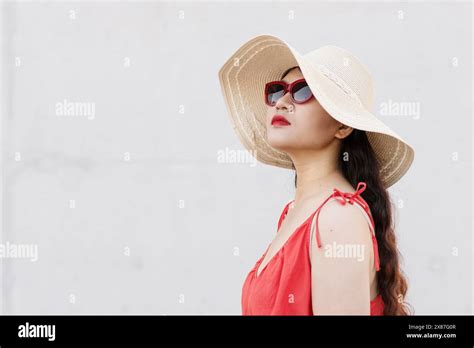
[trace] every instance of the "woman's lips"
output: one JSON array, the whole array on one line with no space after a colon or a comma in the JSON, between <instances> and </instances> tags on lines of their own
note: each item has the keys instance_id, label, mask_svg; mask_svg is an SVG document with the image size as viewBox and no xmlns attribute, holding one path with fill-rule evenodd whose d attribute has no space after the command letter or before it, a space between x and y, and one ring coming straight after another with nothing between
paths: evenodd
<instances>
[{"instance_id":1,"label":"woman's lips","mask_svg":"<svg viewBox=\"0 0 474 348\"><path fill-rule=\"evenodd\" d=\"M276 115L272 118L271 125L283 126L287 126L291 124L290 123L284 116L280 115Z\"/></svg>"}]
</instances>

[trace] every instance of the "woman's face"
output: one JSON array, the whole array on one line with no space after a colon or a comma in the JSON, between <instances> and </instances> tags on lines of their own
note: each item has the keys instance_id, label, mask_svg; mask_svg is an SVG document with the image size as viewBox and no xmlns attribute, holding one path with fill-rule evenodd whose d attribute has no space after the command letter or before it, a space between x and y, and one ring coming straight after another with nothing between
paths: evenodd
<instances>
[{"instance_id":1,"label":"woman's face","mask_svg":"<svg viewBox=\"0 0 474 348\"><path fill-rule=\"evenodd\" d=\"M342 124L334 119L326 112L315 98L310 99L309 101L303 104L293 103L289 93L287 93L276 101L276 105L272 106L267 106L266 123L267 133L267 141L271 146L289 154L302 150L317 150L322 149L327 146L338 137L338 130ZM304 77L299 69L297 68L291 70L282 80L290 83L296 80ZM272 125L272 120L275 115L282 115L291 124L287 125L276 123Z\"/></svg>"}]
</instances>

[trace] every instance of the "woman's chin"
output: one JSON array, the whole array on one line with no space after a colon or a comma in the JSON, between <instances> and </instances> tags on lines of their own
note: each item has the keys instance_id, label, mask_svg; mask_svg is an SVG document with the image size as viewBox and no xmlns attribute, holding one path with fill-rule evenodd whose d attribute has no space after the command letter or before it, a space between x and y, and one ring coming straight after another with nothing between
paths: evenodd
<instances>
[{"instance_id":1,"label":"woman's chin","mask_svg":"<svg viewBox=\"0 0 474 348\"><path fill-rule=\"evenodd\" d=\"M268 137L267 138L267 143L272 147L280 151L284 151L283 152L291 147L289 142L287 138L283 138L270 136Z\"/></svg>"}]
</instances>

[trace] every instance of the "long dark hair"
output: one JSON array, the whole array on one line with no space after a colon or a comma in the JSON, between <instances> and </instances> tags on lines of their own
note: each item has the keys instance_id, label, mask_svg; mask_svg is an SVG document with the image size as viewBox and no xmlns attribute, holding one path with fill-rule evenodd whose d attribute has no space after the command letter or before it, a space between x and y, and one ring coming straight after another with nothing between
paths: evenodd
<instances>
[{"instance_id":1,"label":"long dark hair","mask_svg":"<svg viewBox=\"0 0 474 348\"><path fill-rule=\"evenodd\" d=\"M361 196L368 203L375 225L375 233L379 250L380 268L377 275L378 288L384 302L384 315L412 315L414 311L411 305L405 301L407 290L407 280L400 267L400 261L402 257L397 248L397 242L393 223L391 202L388 193L381 180L379 163L365 131L354 129L350 135L342 140L339 156L338 166L343 175L355 189L359 181L366 182L366 188ZM295 67L291 67L282 74L282 78ZM295 170L295 188L297 185L297 174Z\"/></svg>"}]
</instances>

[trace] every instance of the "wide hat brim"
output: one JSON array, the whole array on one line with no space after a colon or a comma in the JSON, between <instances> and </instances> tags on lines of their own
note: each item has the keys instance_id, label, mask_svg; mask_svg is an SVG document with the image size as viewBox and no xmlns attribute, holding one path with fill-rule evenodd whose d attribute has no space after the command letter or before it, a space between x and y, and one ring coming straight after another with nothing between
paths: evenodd
<instances>
[{"instance_id":1,"label":"wide hat brim","mask_svg":"<svg viewBox=\"0 0 474 348\"><path fill-rule=\"evenodd\" d=\"M284 168L292 169L293 165L290 157L285 153L271 146L267 142L265 121L267 108L263 98L263 90L266 82L280 79L283 72L290 67L298 65L311 90L322 107L336 120L350 127L365 131L379 163L381 181L387 189L396 182L409 170L414 158L414 150L408 143L381 121L370 110L370 105L365 104L338 84L325 73L310 54L302 55L282 39L271 35L258 35L245 43L227 60L218 73L221 88L232 125L242 143L260 162Z\"/></svg>"}]
</instances>

